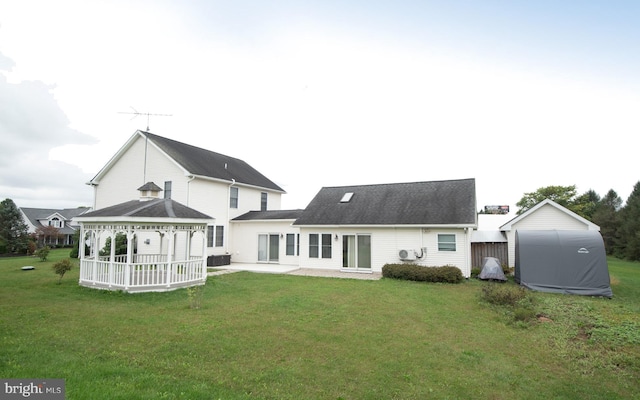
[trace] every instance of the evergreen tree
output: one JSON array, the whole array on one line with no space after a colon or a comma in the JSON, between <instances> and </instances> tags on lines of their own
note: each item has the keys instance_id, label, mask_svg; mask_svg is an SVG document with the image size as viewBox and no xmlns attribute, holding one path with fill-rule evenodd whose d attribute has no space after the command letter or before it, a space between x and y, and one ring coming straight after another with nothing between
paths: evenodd
<instances>
[{"instance_id":1,"label":"evergreen tree","mask_svg":"<svg viewBox=\"0 0 640 400\"><path fill-rule=\"evenodd\" d=\"M0 204L0 242L5 252L15 254L26 253L28 248L28 229L22 218L22 214L12 199L5 199Z\"/></svg>"},{"instance_id":2,"label":"evergreen tree","mask_svg":"<svg viewBox=\"0 0 640 400\"><path fill-rule=\"evenodd\" d=\"M619 249L620 255L629 260L640 261L640 181L635 184L634 188L621 212L620 233L620 244Z\"/></svg>"},{"instance_id":3,"label":"evergreen tree","mask_svg":"<svg viewBox=\"0 0 640 400\"><path fill-rule=\"evenodd\" d=\"M588 220L593 221L593 217L601 198L594 190L590 189L590 190L579 196L573 200L570 209Z\"/></svg>"},{"instance_id":4,"label":"evergreen tree","mask_svg":"<svg viewBox=\"0 0 640 400\"><path fill-rule=\"evenodd\" d=\"M619 213L622 205L622 200L612 188L597 204L593 213L592 222L600 226L600 232L604 240L606 251L608 255L613 255L616 247L619 241L619 236L618 232L620 221L620 217Z\"/></svg>"}]
</instances>

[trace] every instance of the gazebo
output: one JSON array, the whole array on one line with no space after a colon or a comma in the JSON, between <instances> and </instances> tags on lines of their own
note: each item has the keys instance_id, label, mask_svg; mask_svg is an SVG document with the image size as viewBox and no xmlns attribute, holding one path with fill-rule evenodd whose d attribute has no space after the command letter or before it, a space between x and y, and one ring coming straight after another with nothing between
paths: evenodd
<instances>
[{"instance_id":1,"label":"gazebo","mask_svg":"<svg viewBox=\"0 0 640 400\"><path fill-rule=\"evenodd\" d=\"M158 199L156 193L162 189L152 183L147 183L139 189L142 195L140 200L134 200L86 213L73 219L80 225L80 256L80 273L79 284L86 287L109 290L121 290L127 292L167 291L204 284L207 276L206 254L207 226L213 224L214 219L209 216L170 199Z\"/></svg>"}]
</instances>

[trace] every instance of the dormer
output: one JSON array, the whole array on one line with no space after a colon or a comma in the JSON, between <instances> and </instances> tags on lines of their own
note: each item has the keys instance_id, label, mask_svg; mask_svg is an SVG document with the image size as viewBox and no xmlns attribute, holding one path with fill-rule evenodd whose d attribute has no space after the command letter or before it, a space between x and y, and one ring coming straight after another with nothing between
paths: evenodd
<instances>
[{"instance_id":1,"label":"dormer","mask_svg":"<svg viewBox=\"0 0 640 400\"><path fill-rule=\"evenodd\" d=\"M159 192L163 190L159 186L152 182L147 182L137 190L141 191L140 192L140 201L146 201L153 200L159 198Z\"/></svg>"}]
</instances>

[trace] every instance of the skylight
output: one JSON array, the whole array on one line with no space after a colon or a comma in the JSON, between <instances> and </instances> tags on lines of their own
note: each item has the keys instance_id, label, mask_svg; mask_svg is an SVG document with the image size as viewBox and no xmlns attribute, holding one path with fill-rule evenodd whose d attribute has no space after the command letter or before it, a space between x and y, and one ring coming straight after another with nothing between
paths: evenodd
<instances>
[{"instance_id":1,"label":"skylight","mask_svg":"<svg viewBox=\"0 0 640 400\"><path fill-rule=\"evenodd\" d=\"M353 192L349 192L345 193L340 202L343 203L349 203L352 198L354 194Z\"/></svg>"}]
</instances>

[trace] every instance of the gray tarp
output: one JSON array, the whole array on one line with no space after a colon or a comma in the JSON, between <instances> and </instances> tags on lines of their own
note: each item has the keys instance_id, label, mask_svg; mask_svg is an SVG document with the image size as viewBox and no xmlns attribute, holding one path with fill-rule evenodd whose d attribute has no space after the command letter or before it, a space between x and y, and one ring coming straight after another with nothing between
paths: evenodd
<instances>
[{"instance_id":1,"label":"gray tarp","mask_svg":"<svg viewBox=\"0 0 640 400\"><path fill-rule=\"evenodd\" d=\"M530 289L545 292L612 297L612 293L603 239L598 231L524 230L517 230L515 237L515 281L520 284Z\"/></svg>"},{"instance_id":2,"label":"gray tarp","mask_svg":"<svg viewBox=\"0 0 640 400\"><path fill-rule=\"evenodd\" d=\"M505 281L507 280L505 276L501 265L499 259L492 257L484 257L483 260L481 272L478 276L479 279L488 280L498 280Z\"/></svg>"}]
</instances>

